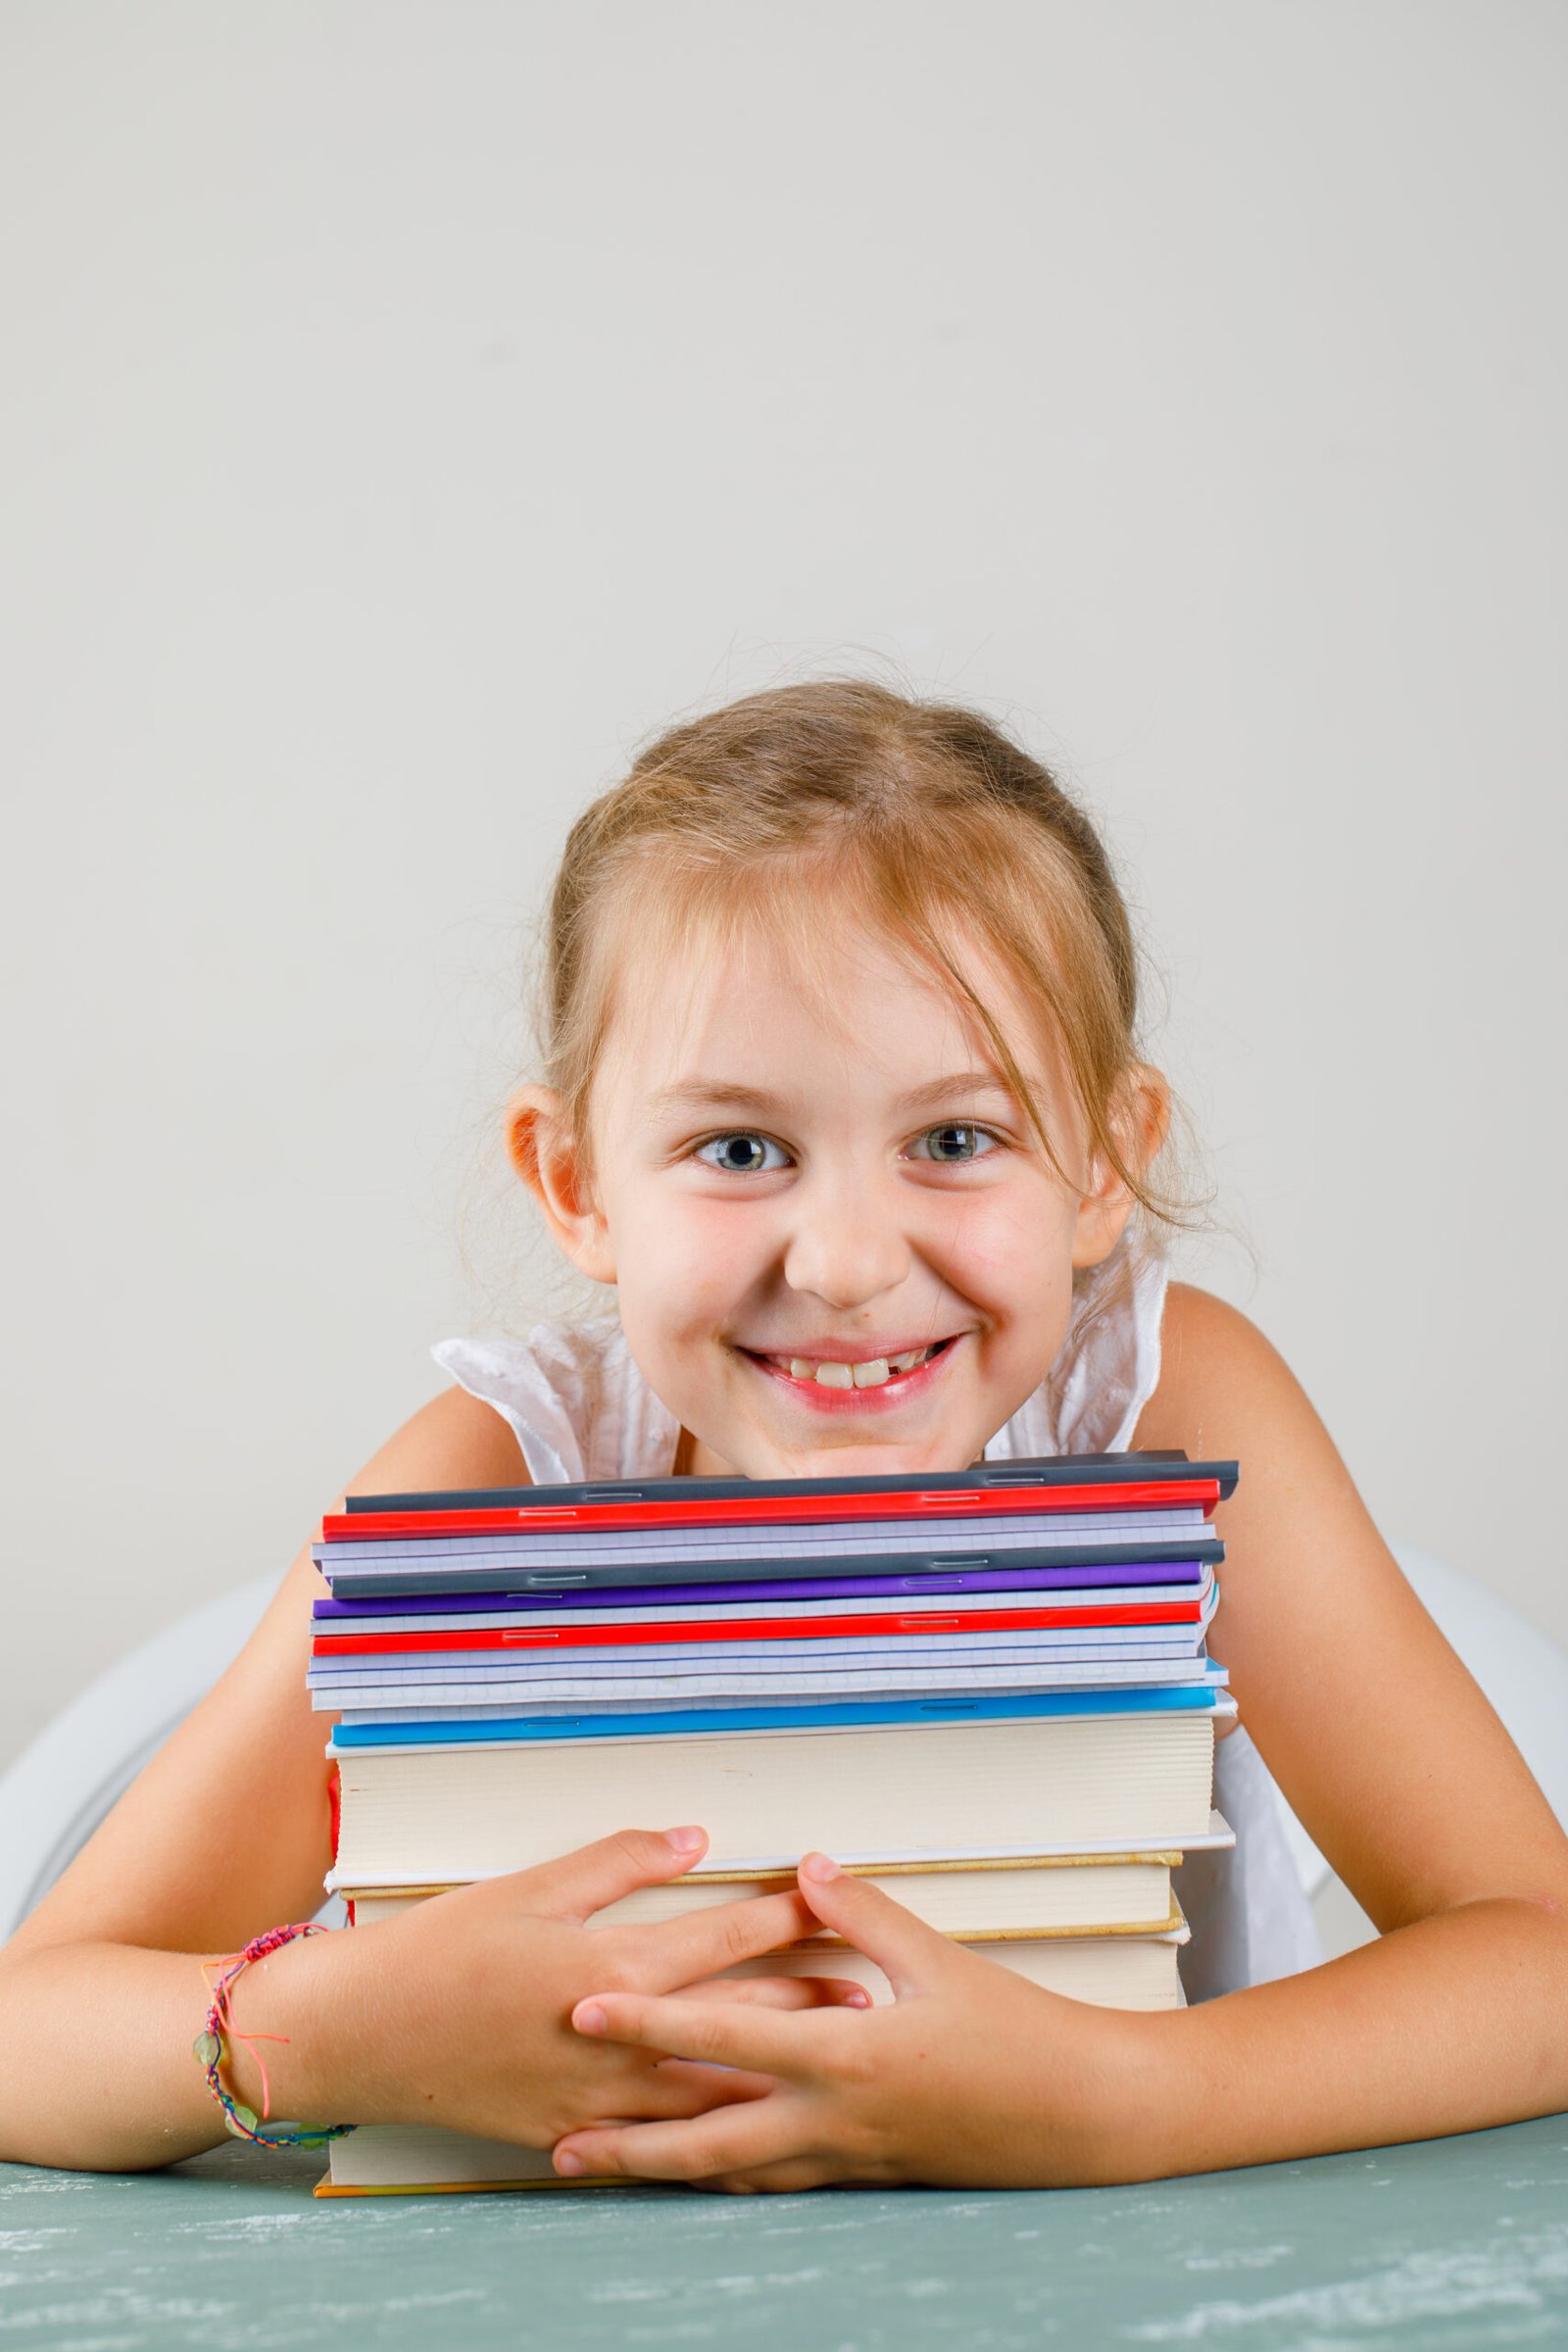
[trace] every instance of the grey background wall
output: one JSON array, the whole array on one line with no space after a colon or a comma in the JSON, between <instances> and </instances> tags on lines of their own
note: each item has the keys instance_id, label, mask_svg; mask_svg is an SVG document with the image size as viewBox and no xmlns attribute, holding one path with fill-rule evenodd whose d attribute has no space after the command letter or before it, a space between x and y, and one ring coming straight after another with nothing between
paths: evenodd
<instances>
[{"instance_id":1,"label":"grey background wall","mask_svg":"<svg viewBox=\"0 0 1568 2352\"><path fill-rule=\"evenodd\" d=\"M1153 1041L1192 1102L1229 1215L1256 1248L1211 1247L1192 1270L1249 1308L1298 1367L1387 1530L1448 1555L1568 1641L1554 1460L1559 1411L1564 614L1563 13L1545 5L1167 5L524 7L281 0L257 8L13 4L0 16L0 666L6 787L6 1525L0 1764L106 1662L210 1592L285 1562L342 1479L439 1385L429 1341L562 1303L482 1139L521 1056L516 961L569 817L656 725L779 676L876 663L1005 717L1088 798L1128 873L1157 976Z\"/></svg>"}]
</instances>

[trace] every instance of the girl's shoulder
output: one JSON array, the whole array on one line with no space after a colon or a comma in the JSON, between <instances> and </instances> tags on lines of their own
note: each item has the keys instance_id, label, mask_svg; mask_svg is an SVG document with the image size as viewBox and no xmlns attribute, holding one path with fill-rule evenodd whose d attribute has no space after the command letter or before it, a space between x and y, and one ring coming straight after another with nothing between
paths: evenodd
<instances>
[{"instance_id":1,"label":"girl's shoulder","mask_svg":"<svg viewBox=\"0 0 1568 2352\"><path fill-rule=\"evenodd\" d=\"M1281 1353L1245 1313L1196 1285L1171 1283L1162 1319L1159 1377L1140 1414L1132 1445L1149 1449L1182 1448L1194 1460L1235 1460L1241 1471L1236 1491L1212 1514L1226 1547L1225 1588L1228 1649L1222 1651L1240 1696L1239 1668L1247 1681L1238 1608L1245 1594L1269 1595L1275 1631L1286 1622L1278 1607L1278 1587L1295 1579L1302 1591L1325 1592L1329 1566L1350 1586L1398 1583L1398 1573L1324 1423Z\"/></svg>"},{"instance_id":2,"label":"girl's shoulder","mask_svg":"<svg viewBox=\"0 0 1568 2352\"><path fill-rule=\"evenodd\" d=\"M1315 1414L1281 1354L1247 1314L1198 1285L1170 1280L1161 1300L1157 1377L1142 1406L1132 1444L1145 1448L1182 1446L1196 1458L1228 1456L1238 1450L1243 1429L1257 1435Z\"/></svg>"}]
</instances>

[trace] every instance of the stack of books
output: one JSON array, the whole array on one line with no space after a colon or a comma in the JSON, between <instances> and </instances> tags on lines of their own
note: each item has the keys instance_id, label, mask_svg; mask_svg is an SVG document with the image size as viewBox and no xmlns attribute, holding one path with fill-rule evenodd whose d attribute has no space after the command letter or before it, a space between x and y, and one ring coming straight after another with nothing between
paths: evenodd
<instances>
[{"instance_id":1,"label":"stack of books","mask_svg":"<svg viewBox=\"0 0 1568 2352\"><path fill-rule=\"evenodd\" d=\"M1235 1708L1203 1647L1221 1555L1208 1513L1234 1488L1237 1466L1165 1452L982 1462L963 1472L825 1480L658 1479L632 1484L352 1497L314 1551L333 1595L315 1604L312 1703L338 1716L329 1746L341 1783L339 1845L327 1887L348 1897L358 1926L479 1878L527 1868L631 1824L702 1823L710 1839L701 1869L614 1903L599 1919L649 1922L790 1884L801 1852L819 1846L982 1955L1066 1996L1137 2009L1179 2005L1178 1948L1187 1936L1169 1877L1185 1850L1231 1841L1211 1804L1214 1722ZM380 2126L333 2141L327 2194L389 2188L524 2185L553 2178L548 2153L424 2129ZM882 2000L890 1989L871 1960L826 1935L741 1970L854 1976Z\"/></svg>"}]
</instances>

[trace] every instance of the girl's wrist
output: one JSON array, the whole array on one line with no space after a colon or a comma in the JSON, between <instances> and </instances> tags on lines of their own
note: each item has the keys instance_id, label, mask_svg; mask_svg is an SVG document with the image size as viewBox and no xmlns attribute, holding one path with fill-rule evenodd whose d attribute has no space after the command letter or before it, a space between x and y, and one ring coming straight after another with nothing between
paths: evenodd
<instances>
[{"instance_id":1,"label":"girl's wrist","mask_svg":"<svg viewBox=\"0 0 1568 2352\"><path fill-rule=\"evenodd\" d=\"M1117 2184L1159 2179L1179 2170L1184 2120L1190 2121L1195 2091L1191 2013L1184 2008L1158 2012L1103 2012L1112 2025L1103 2095L1096 2100L1090 2144L1086 2149L1085 2183Z\"/></svg>"},{"instance_id":2,"label":"girl's wrist","mask_svg":"<svg viewBox=\"0 0 1568 2352\"><path fill-rule=\"evenodd\" d=\"M222 2077L234 2099L253 2111L265 2132L274 2120L323 2125L358 2123L362 2117L343 2104L350 2091L348 2056L342 2026L346 1983L358 1955L345 1949L355 1938L341 1931L297 1937L251 1963L233 1980L228 2006L235 2031L226 2036Z\"/></svg>"},{"instance_id":3,"label":"girl's wrist","mask_svg":"<svg viewBox=\"0 0 1568 2352\"><path fill-rule=\"evenodd\" d=\"M1042 2155L1059 2186L1119 2184L1160 2177L1168 2168L1162 2159L1180 2104L1183 2012L1136 2012L1087 2005L1079 2008L1067 2043L1058 2035L1042 2036L1026 2069L1031 2119L1022 2184L1040 2184Z\"/></svg>"}]
</instances>

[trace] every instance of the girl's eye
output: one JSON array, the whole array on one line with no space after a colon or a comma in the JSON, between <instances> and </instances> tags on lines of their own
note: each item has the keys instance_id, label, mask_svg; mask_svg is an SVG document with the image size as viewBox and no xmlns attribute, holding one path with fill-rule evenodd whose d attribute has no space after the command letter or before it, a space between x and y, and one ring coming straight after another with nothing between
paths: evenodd
<instances>
[{"instance_id":1,"label":"girl's eye","mask_svg":"<svg viewBox=\"0 0 1568 2352\"><path fill-rule=\"evenodd\" d=\"M953 1123L934 1127L917 1140L915 1151L918 1157L918 1145L931 1145L930 1157L940 1163L962 1163L988 1154L996 1141L988 1129L965 1123Z\"/></svg>"},{"instance_id":2,"label":"girl's eye","mask_svg":"<svg viewBox=\"0 0 1568 2352\"><path fill-rule=\"evenodd\" d=\"M708 1164L731 1173L770 1172L775 1168L789 1163L780 1147L769 1139L754 1131L734 1131L710 1139L696 1148L695 1156ZM765 1156L769 1152L777 1155L771 1162Z\"/></svg>"}]
</instances>

